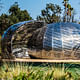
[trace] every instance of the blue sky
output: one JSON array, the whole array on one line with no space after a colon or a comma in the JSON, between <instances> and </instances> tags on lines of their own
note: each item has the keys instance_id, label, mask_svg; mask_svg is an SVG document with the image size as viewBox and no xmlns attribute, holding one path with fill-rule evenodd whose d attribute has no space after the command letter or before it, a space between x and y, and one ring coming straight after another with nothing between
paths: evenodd
<instances>
[{"instance_id":1,"label":"blue sky","mask_svg":"<svg viewBox=\"0 0 80 80\"><path fill-rule=\"evenodd\" d=\"M19 7L23 10L26 9L30 14L32 18L33 16L33 19L36 19L37 16L41 14L41 10L45 8L46 7L46 3L52 3L60 5L62 8L63 10L63 6L62 1L64 0L4 0L0 1L3 3L3 8L0 12L0 16L2 13L8 13L8 10L13 3L14 5L14 2L18 2L19 3ZM79 19L80 17L80 0L69 0L69 2L75 10L76 14L75 19Z\"/></svg>"}]
</instances>

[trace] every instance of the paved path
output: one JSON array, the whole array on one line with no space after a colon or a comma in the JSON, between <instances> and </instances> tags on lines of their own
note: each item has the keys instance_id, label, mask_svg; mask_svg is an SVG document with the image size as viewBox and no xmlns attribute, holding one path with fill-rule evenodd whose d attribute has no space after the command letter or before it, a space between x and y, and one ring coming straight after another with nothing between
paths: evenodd
<instances>
[{"instance_id":1,"label":"paved path","mask_svg":"<svg viewBox=\"0 0 80 80\"><path fill-rule=\"evenodd\" d=\"M52 60L40 59L17 59L13 60L7 59L2 59L2 61L6 61L17 62L42 62L55 63L72 63L70 62L80 63L80 60Z\"/></svg>"}]
</instances>

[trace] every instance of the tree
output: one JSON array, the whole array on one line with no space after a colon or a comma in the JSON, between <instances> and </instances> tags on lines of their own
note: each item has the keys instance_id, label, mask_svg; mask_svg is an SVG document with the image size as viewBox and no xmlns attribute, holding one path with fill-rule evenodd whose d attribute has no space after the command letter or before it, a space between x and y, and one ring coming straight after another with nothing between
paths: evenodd
<instances>
[{"instance_id":1,"label":"tree","mask_svg":"<svg viewBox=\"0 0 80 80\"><path fill-rule=\"evenodd\" d=\"M63 2L62 2L64 6L64 13L63 18L63 22L73 22L74 20L74 10L68 2L70 0L63 0Z\"/></svg>"},{"instance_id":2,"label":"tree","mask_svg":"<svg viewBox=\"0 0 80 80\"><path fill-rule=\"evenodd\" d=\"M4 32L6 28L7 30L8 22L8 15L4 14L3 13L0 17L0 33L2 36L3 32L3 30Z\"/></svg>"},{"instance_id":3,"label":"tree","mask_svg":"<svg viewBox=\"0 0 80 80\"><path fill-rule=\"evenodd\" d=\"M69 3L67 6L67 22L70 22L71 18L73 13L72 14L73 9Z\"/></svg>"},{"instance_id":4,"label":"tree","mask_svg":"<svg viewBox=\"0 0 80 80\"><path fill-rule=\"evenodd\" d=\"M51 3L48 4L46 4L46 8L42 10L41 11L41 15L39 16L37 16L37 20L43 20L47 23L60 22L61 18L60 20L61 8L59 5L55 5Z\"/></svg>"},{"instance_id":5,"label":"tree","mask_svg":"<svg viewBox=\"0 0 80 80\"><path fill-rule=\"evenodd\" d=\"M23 21L31 20L32 18L29 14L27 10L21 10L19 7L18 3L16 2L10 7L9 12L9 14L2 14L0 17L0 28L1 28L0 32L2 35L4 31L10 26L16 23Z\"/></svg>"},{"instance_id":6,"label":"tree","mask_svg":"<svg viewBox=\"0 0 80 80\"><path fill-rule=\"evenodd\" d=\"M10 19L12 22L10 23L14 22L12 23L16 23L20 21L31 20L33 18L31 17L30 16L27 10L21 10L19 7L18 3L16 2L10 7L9 11L10 15L9 14Z\"/></svg>"},{"instance_id":7,"label":"tree","mask_svg":"<svg viewBox=\"0 0 80 80\"><path fill-rule=\"evenodd\" d=\"M63 0L63 2L62 2L64 6L64 13L63 18L63 22L66 22L67 17L66 19L67 15L67 5L69 0Z\"/></svg>"},{"instance_id":8,"label":"tree","mask_svg":"<svg viewBox=\"0 0 80 80\"><path fill-rule=\"evenodd\" d=\"M9 12L11 15L16 15L19 11L20 13L20 9L19 6L17 2L16 2L10 7Z\"/></svg>"}]
</instances>

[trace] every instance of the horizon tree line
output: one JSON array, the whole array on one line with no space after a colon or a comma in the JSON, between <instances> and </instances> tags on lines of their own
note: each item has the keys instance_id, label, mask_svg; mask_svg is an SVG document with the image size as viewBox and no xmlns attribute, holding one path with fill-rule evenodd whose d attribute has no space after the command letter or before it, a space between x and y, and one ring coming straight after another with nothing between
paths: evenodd
<instances>
[{"instance_id":1,"label":"horizon tree line","mask_svg":"<svg viewBox=\"0 0 80 80\"><path fill-rule=\"evenodd\" d=\"M62 22L75 22L74 19L74 10L70 4L69 5L69 0L63 0L62 5L63 3L64 8L62 11L62 9L59 5L51 3L46 4L46 5L45 9L41 10L41 15L37 16L36 19L39 20L45 21L45 22L49 24L49 23ZM26 10L21 10L19 6L18 2L15 2L10 8L8 11L8 14L3 13L5 14L1 14L0 19L0 30L1 28L0 33L2 35L6 29L10 26L19 22L23 21L27 20L26 21L34 19L30 16L30 15L28 11ZM64 13L63 15L62 13L64 9ZM61 13L63 16L61 18Z\"/></svg>"}]
</instances>

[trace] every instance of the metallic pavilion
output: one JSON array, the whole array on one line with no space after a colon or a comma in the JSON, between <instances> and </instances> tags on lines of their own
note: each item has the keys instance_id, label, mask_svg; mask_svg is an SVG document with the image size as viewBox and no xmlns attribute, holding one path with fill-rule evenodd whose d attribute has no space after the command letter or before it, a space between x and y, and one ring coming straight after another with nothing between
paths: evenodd
<instances>
[{"instance_id":1,"label":"metallic pavilion","mask_svg":"<svg viewBox=\"0 0 80 80\"><path fill-rule=\"evenodd\" d=\"M68 22L64 23L62 22L60 23L56 23L46 24L46 28L44 29L46 29L43 35L43 37L42 41L43 39L42 44L43 48L42 49L48 50L52 50L56 53L59 53L60 55L60 53L73 55L78 54L80 57L80 24L72 23L66 23ZM12 49L11 41L12 39L12 37L15 33L14 32L25 24L28 23L26 24L34 22L33 23L33 24L38 21L24 21L26 22L22 22L14 25L7 29L5 33L3 34L2 38L2 42L9 37L10 38L6 41L10 41L11 42L10 45ZM9 33L10 31L10 35Z\"/></svg>"}]
</instances>

